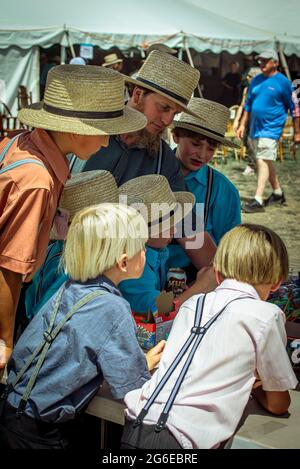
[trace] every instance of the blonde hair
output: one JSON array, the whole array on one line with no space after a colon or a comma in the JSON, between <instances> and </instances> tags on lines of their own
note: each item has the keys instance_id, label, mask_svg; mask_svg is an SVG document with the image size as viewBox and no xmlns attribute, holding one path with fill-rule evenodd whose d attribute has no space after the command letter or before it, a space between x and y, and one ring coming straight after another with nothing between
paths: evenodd
<instances>
[{"instance_id":1,"label":"blonde hair","mask_svg":"<svg viewBox=\"0 0 300 469\"><path fill-rule=\"evenodd\" d=\"M214 267L216 271L220 272L223 278L230 278L254 285L263 284L274 284L280 281L284 281L288 275L288 255L285 244L279 236L273 231L265 226L253 224L242 224L232 229L223 236L217 250L214 260Z\"/></svg>"},{"instance_id":2,"label":"blonde hair","mask_svg":"<svg viewBox=\"0 0 300 469\"><path fill-rule=\"evenodd\" d=\"M115 265L120 259L122 255L126 253L129 259L139 252L144 249L147 238L148 228L142 216L134 209L125 205L106 203L89 207L82 210L75 215L68 232L63 255L63 263L65 268L65 272L74 280L83 282L89 279L93 279Z\"/></svg>"}]
</instances>

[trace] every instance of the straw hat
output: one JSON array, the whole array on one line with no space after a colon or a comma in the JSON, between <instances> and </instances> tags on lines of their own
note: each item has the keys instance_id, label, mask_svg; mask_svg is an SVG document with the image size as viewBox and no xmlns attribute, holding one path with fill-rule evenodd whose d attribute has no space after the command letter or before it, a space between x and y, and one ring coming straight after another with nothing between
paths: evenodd
<instances>
[{"instance_id":1,"label":"straw hat","mask_svg":"<svg viewBox=\"0 0 300 469\"><path fill-rule=\"evenodd\" d=\"M161 233L169 229L183 219L192 209L195 202L195 198L193 194L189 192L172 192L167 179L161 175L146 175L130 180L119 187L120 196L126 195L128 205L133 205L142 215L148 224L149 232L150 237L156 236Z\"/></svg>"},{"instance_id":2,"label":"straw hat","mask_svg":"<svg viewBox=\"0 0 300 469\"><path fill-rule=\"evenodd\" d=\"M239 145L224 137L226 132L230 114L230 112L228 108L216 102L200 98L192 98L189 104L189 109L193 110L195 117L191 116L186 113L180 114L179 119L173 121L173 128L184 128L208 137L229 147L234 148L240 148Z\"/></svg>"},{"instance_id":3,"label":"straw hat","mask_svg":"<svg viewBox=\"0 0 300 469\"><path fill-rule=\"evenodd\" d=\"M193 115L193 111L190 111L187 107L189 101L196 87L200 77L200 72L186 63L171 55L154 49L149 55L142 66L137 73L135 79L129 77L125 77L126 81L133 84L153 91L165 97L179 105L187 112Z\"/></svg>"},{"instance_id":4,"label":"straw hat","mask_svg":"<svg viewBox=\"0 0 300 469\"><path fill-rule=\"evenodd\" d=\"M124 78L116 71L97 66L81 66L68 64L54 67L48 72L44 100L21 109L18 113L18 117L21 122L33 127L62 132L69 132L84 135L108 135L119 134L136 131L145 127L147 120L143 114L124 106Z\"/></svg>"},{"instance_id":5,"label":"straw hat","mask_svg":"<svg viewBox=\"0 0 300 469\"><path fill-rule=\"evenodd\" d=\"M147 57L153 50L157 50L167 54L176 55L178 50L171 48L165 44L161 43L155 43L151 45L150 45L148 49L146 51Z\"/></svg>"},{"instance_id":6,"label":"straw hat","mask_svg":"<svg viewBox=\"0 0 300 469\"><path fill-rule=\"evenodd\" d=\"M97 170L80 173L71 177L66 183L60 200L59 207L69 212L69 219L71 220L77 212L87 207L101 203L118 203L119 199L119 190L116 181L110 172L103 170Z\"/></svg>"},{"instance_id":7,"label":"straw hat","mask_svg":"<svg viewBox=\"0 0 300 469\"><path fill-rule=\"evenodd\" d=\"M117 54L113 53L111 54L109 54L104 57L104 63L101 65L104 67L109 67L109 66L114 64L123 62L123 60L119 58L118 58Z\"/></svg>"}]
</instances>

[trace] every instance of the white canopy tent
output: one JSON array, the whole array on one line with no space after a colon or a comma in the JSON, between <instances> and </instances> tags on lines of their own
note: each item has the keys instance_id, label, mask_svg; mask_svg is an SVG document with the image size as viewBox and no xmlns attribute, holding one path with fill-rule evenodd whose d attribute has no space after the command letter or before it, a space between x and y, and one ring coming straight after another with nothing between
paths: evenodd
<instances>
[{"instance_id":1,"label":"white canopy tent","mask_svg":"<svg viewBox=\"0 0 300 469\"><path fill-rule=\"evenodd\" d=\"M280 40L284 53L289 55L294 53L300 56L300 37L296 35L296 20L300 12L300 1L290 0L283 2L266 0L247 2L247 9L245 0L239 0L239 6L222 0L209 1L201 0L126 0L115 0L111 4L105 0L69 1L53 0L47 3L35 0L27 0L17 5L0 0L0 82L4 83L1 99L16 111L16 98L18 86L23 83L32 93L34 101L39 99L39 46L46 48L56 44L61 44L62 48L77 43L86 43L96 45L107 49L116 45L122 50L159 41L174 47L188 47L200 52L209 50L215 53L226 51L233 54L239 51L249 55L252 51L259 52L266 48L275 46L276 41ZM271 18L265 24L260 19L260 14L249 16L248 9L251 5L252 11L263 12L263 6L265 2L272 5L270 12L276 11L280 22L274 22L275 30ZM285 34L286 29L290 34Z\"/></svg>"}]
</instances>

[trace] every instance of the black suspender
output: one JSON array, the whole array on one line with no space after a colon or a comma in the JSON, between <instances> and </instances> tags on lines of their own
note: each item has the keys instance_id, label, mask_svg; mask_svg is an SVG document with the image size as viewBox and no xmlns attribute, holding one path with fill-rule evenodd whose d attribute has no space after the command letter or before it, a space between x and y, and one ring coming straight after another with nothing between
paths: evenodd
<instances>
[{"instance_id":1,"label":"black suspender","mask_svg":"<svg viewBox=\"0 0 300 469\"><path fill-rule=\"evenodd\" d=\"M207 165L208 172L207 181L207 188L205 201L204 214L204 227L206 226L208 218L209 212L209 208L212 191L213 185L213 169L209 166Z\"/></svg>"},{"instance_id":2,"label":"black suspender","mask_svg":"<svg viewBox=\"0 0 300 469\"><path fill-rule=\"evenodd\" d=\"M233 299L229 302L202 327L201 324L206 295L203 295L198 298L196 308L194 323L190 335L186 341L170 366L160 381L144 407L139 414L133 424L134 428L140 425L157 397L183 358L189 350L188 356L176 381L172 391L156 424L155 431L159 432L164 429L166 423L172 406L179 391L181 385L188 370L197 349L207 331L224 311L229 304L237 300L246 299L253 299L249 296L246 296Z\"/></svg>"}]
</instances>

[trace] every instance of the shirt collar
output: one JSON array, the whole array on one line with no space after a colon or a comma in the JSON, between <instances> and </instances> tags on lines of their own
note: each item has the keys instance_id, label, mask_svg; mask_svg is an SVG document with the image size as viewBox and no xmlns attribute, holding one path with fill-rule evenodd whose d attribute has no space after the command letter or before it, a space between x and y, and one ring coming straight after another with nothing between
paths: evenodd
<instances>
[{"instance_id":1,"label":"shirt collar","mask_svg":"<svg viewBox=\"0 0 300 469\"><path fill-rule=\"evenodd\" d=\"M186 182L191 180L194 179L199 183L204 186L208 185L207 184L207 175L208 169L207 165L205 165L196 171L192 171L188 173L185 177L185 180Z\"/></svg>"},{"instance_id":2,"label":"shirt collar","mask_svg":"<svg viewBox=\"0 0 300 469\"><path fill-rule=\"evenodd\" d=\"M255 299L260 299L259 295L255 288L251 285L247 283L241 282L234 279L226 279L216 288L215 292L221 292L225 290L230 290L242 293L247 293L245 294L249 295Z\"/></svg>"},{"instance_id":3,"label":"shirt collar","mask_svg":"<svg viewBox=\"0 0 300 469\"><path fill-rule=\"evenodd\" d=\"M32 131L31 135L31 139L35 146L40 150L46 161L49 165L53 171L58 180L64 185L66 181L70 176L69 164L68 160L66 156L62 154L60 150L50 136L48 132L43 129L36 128Z\"/></svg>"},{"instance_id":4,"label":"shirt collar","mask_svg":"<svg viewBox=\"0 0 300 469\"><path fill-rule=\"evenodd\" d=\"M115 294L119 296L122 296L118 288L109 278L104 275L100 275L93 279L89 279L85 282L83 282L77 281L73 283L78 283L85 286L89 285L93 286L96 285L109 292Z\"/></svg>"}]
</instances>

